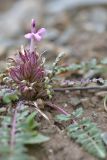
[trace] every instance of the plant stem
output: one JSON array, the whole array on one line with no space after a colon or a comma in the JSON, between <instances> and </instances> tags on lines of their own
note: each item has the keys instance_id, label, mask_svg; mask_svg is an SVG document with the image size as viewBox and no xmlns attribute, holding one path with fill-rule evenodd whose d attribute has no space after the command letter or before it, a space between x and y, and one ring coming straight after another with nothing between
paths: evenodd
<instances>
[{"instance_id":1,"label":"plant stem","mask_svg":"<svg viewBox=\"0 0 107 160\"><path fill-rule=\"evenodd\" d=\"M58 106L50 102L46 102L44 103L52 108L57 110L61 113L65 115L70 115L68 113Z\"/></svg>"},{"instance_id":2,"label":"plant stem","mask_svg":"<svg viewBox=\"0 0 107 160\"><path fill-rule=\"evenodd\" d=\"M59 92L65 92L66 90L70 90L72 92L73 91L84 90L82 91L87 90L92 90L101 91L99 90L103 91L107 91L107 86L96 86L92 87L72 87L58 88L54 88L54 91Z\"/></svg>"},{"instance_id":3,"label":"plant stem","mask_svg":"<svg viewBox=\"0 0 107 160\"><path fill-rule=\"evenodd\" d=\"M34 52L34 38L32 36L31 40L30 49L30 53Z\"/></svg>"},{"instance_id":4,"label":"plant stem","mask_svg":"<svg viewBox=\"0 0 107 160\"><path fill-rule=\"evenodd\" d=\"M10 144L12 150L14 147L15 142L15 138L16 126L16 121L17 113L17 109L16 107L14 113L12 121L11 135Z\"/></svg>"},{"instance_id":5,"label":"plant stem","mask_svg":"<svg viewBox=\"0 0 107 160\"><path fill-rule=\"evenodd\" d=\"M67 116L70 114L68 113L58 106L50 102L45 102L45 104L53 108L54 109L58 110L59 112ZM73 124L77 124L76 120L75 119L71 119L71 123Z\"/></svg>"}]
</instances>

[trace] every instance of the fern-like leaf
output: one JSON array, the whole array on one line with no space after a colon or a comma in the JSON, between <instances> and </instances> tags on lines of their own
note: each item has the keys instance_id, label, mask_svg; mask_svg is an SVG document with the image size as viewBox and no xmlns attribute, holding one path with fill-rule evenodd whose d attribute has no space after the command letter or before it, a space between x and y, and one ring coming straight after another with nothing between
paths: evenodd
<instances>
[{"instance_id":1,"label":"fern-like leaf","mask_svg":"<svg viewBox=\"0 0 107 160\"><path fill-rule=\"evenodd\" d=\"M79 108L71 114L67 115L65 115L61 114L56 116L56 120L60 122L64 122L65 120L65 122L71 120L72 124L67 127L67 131L70 137L76 141L77 143L81 144L83 148L91 154L99 158L100 158L104 159L106 156L106 150L104 144L102 140L101 133L100 129L92 122L88 119L84 119L80 120L77 118L80 118L83 113L83 109L81 108Z\"/></svg>"},{"instance_id":2,"label":"fern-like leaf","mask_svg":"<svg viewBox=\"0 0 107 160\"><path fill-rule=\"evenodd\" d=\"M56 120L62 122L63 121L67 121L71 119L73 120L74 118L78 118L82 115L84 111L83 112L83 108L77 108L79 109L75 109L77 110L73 112L72 113L67 115L61 114L57 115L55 118Z\"/></svg>"},{"instance_id":3,"label":"fern-like leaf","mask_svg":"<svg viewBox=\"0 0 107 160\"><path fill-rule=\"evenodd\" d=\"M36 114L34 112L30 114L28 108L24 106L25 107L16 107L12 113L13 114L9 113L11 114L7 116L1 116L0 119L1 123L0 132L0 159L3 160L26 160L33 159L33 157L30 157L27 153L27 148L25 148L25 144L36 144L44 142L48 140L49 138L38 133L37 130L37 124L34 118Z\"/></svg>"},{"instance_id":4,"label":"fern-like leaf","mask_svg":"<svg viewBox=\"0 0 107 160\"><path fill-rule=\"evenodd\" d=\"M88 119L84 119L79 122L80 123L75 124L71 124L67 129L70 137L76 140L76 142L81 144L85 150L89 152L91 154L99 158L103 158L102 159L106 157L106 151L103 143L101 137L101 133L99 129L98 129L94 123L93 123Z\"/></svg>"}]
</instances>

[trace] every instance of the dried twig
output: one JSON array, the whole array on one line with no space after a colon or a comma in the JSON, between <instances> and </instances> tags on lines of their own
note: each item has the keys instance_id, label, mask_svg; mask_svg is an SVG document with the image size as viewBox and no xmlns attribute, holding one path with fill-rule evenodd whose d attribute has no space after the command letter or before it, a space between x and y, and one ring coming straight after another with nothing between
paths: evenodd
<instances>
[{"instance_id":1,"label":"dried twig","mask_svg":"<svg viewBox=\"0 0 107 160\"><path fill-rule=\"evenodd\" d=\"M107 96L104 97L104 103L103 101L104 105L104 109L107 113L107 104L106 106L107 100Z\"/></svg>"},{"instance_id":2,"label":"dried twig","mask_svg":"<svg viewBox=\"0 0 107 160\"><path fill-rule=\"evenodd\" d=\"M102 91L107 91L107 86L91 86L89 87L72 87L58 88L54 88L54 91L59 92L65 92L67 90L72 91L70 92L75 91L82 90L80 91L84 90L83 91L87 90L91 90Z\"/></svg>"}]
</instances>

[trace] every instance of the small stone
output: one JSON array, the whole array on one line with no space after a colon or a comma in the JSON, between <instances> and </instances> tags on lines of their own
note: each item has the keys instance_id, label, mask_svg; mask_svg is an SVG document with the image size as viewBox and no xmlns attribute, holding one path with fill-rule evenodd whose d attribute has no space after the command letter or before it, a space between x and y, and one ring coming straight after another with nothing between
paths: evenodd
<instances>
[{"instance_id":1,"label":"small stone","mask_svg":"<svg viewBox=\"0 0 107 160\"><path fill-rule=\"evenodd\" d=\"M75 32L75 28L73 26L69 26L59 38L57 41L58 44L63 45L68 45L69 42L71 38L74 34Z\"/></svg>"},{"instance_id":2,"label":"small stone","mask_svg":"<svg viewBox=\"0 0 107 160\"><path fill-rule=\"evenodd\" d=\"M59 32L57 29L48 29L48 31L45 37L47 39L51 41L54 41L59 38L57 37L60 37Z\"/></svg>"},{"instance_id":3,"label":"small stone","mask_svg":"<svg viewBox=\"0 0 107 160\"><path fill-rule=\"evenodd\" d=\"M37 99L37 103L39 108L42 109L44 109L44 104L42 99Z\"/></svg>"},{"instance_id":4,"label":"small stone","mask_svg":"<svg viewBox=\"0 0 107 160\"><path fill-rule=\"evenodd\" d=\"M107 91L101 91L97 93L96 92L96 96L103 98L103 97L107 96Z\"/></svg>"},{"instance_id":5,"label":"small stone","mask_svg":"<svg viewBox=\"0 0 107 160\"><path fill-rule=\"evenodd\" d=\"M88 108L90 103L89 98L84 98L80 100L82 101L81 102L84 108Z\"/></svg>"},{"instance_id":6,"label":"small stone","mask_svg":"<svg viewBox=\"0 0 107 160\"><path fill-rule=\"evenodd\" d=\"M64 105L65 108L68 106L66 102Z\"/></svg>"},{"instance_id":7,"label":"small stone","mask_svg":"<svg viewBox=\"0 0 107 160\"><path fill-rule=\"evenodd\" d=\"M81 103L80 99L75 97L76 98L72 97L70 101L73 106L77 106L78 105Z\"/></svg>"}]
</instances>

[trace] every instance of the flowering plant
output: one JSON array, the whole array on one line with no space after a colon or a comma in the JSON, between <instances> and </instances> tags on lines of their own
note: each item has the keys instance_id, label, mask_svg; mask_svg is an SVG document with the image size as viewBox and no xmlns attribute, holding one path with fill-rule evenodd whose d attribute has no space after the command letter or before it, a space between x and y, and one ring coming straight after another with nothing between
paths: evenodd
<instances>
[{"instance_id":1,"label":"flowering plant","mask_svg":"<svg viewBox=\"0 0 107 160\"><path fill-rule=\"evenodd\" d=\"M32 99L33 99L46 96L45 85L45 80L46 72L44 66L45 59L43 58L42 57L40 53L39 55L35 49L35 45L34 44L42 39L44 34L46 30L43 28L36 32L35 23L34 19L33 21L32 19L31 29L31 33L26 34L25 37L31 40L30 49L26 50L22 47L21 50L18 55L16 55L15 59L11 59L11 66L9 70L9 72L10 76L15 83L16 83L21 94L26 98L31 100Z\"/></svg>"},{"instance_id":2,"label":"flowering plant","mask_svg":"<svg viewBox=\"0 0 107 160\"><path fill-rule=\"evenodd\" d=\"M46 59L42 56L43 54L38 53L35 47L36 43L41 41L47 29L42 28L37 31L36 26L35 20L33 18L31 25L31 33L26 34L24 37L31 40L30 47L27 49L22 48L14 58L10 58L11 61L10 66L4 73L0 74L0 113L2 113L0 117L1 124L0 129L0 146L2 146L0 149L0 158L3 157L2 159L12 159L17 160L17 155L20 155L20 159L32 159L26 156L26 149L24 145L29 144L35 144L47 141L49 138L40 134L36 131L38 124L35 123L35 118L38 112L42 116L49 121L49 119L45 113L40 109L47 109L43 106L48 106L59 111L61 114L56 117L56 121L63 121L67 122L66 124L72 123L67 128L69 135L78 142L90 153L102 159L106 158L106 151L100 135L100 131L96 127L90 120L80 118L83 112L82 108L78 109L70 114L66 112L63 108L53 103L54 98L52 97L54 92L63 92L67 91L66 93L70 94L70 92L80 90L107 90L107 86L106 82L101 78L74 80L67 80L64 72L70 73L72 71L82 70L83 74L83 70L88 68L89 70L94 69L99 73L98 70L100 67L100 73L102 68L99 64L97 65L95 60L91 62L87 63L74 64L63 66L57 66L64 53L60 53L53 64L51 70L47 70L44 64ZM66 78L63 80L54 77L57 75L62 73ZM107 112L106 102L107 98L105 95L104 102L104 107ZM90 87L90 82L92 84ZM72 100L70 100L71 105ZM105 61L102 62L105 63ZM69 102L66 103L69 104Z\"/></svg>"}]
</instances>

